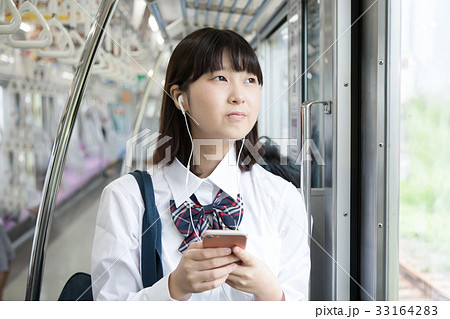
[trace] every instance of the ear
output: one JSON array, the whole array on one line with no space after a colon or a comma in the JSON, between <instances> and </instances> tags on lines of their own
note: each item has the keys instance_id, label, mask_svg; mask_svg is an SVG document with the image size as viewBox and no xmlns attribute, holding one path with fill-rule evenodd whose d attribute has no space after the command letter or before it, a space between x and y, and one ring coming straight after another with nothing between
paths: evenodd
<instances>
[{"instance_id":1,"label":"ear","mask_svg":"<svg viewBox=\"0 0 450 319\"><path fill-rule=\"evenodd\" d=\"M178 101L180 96L184 97L183 98L183 105L182 105L185 111L188 112L189 110L186 95L180 90L178 85L172 85L170 89L170 95L173 100L176 107L181 111L181 108Z\"/></svg>"}]
</instances>

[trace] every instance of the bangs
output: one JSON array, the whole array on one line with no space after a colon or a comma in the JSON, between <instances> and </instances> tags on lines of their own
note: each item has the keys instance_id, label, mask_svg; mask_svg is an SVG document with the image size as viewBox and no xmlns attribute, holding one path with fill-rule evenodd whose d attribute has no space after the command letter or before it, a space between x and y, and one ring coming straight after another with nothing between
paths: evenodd
<instances>
[{"instance_id":1,"label":"bangs","mask_svg":"<svg viewBox=\"0 0 450 319\"><path fill-rule=\"evenodd\" d=\"M258 80L259 85L263 84L262 72L256 55L253 49L245 39L235 32L228 30L222 30L219 32L212 32L206 34L202 45L197 46L195 54L192 77L189 82L193 82L206 73L223 70L223 55L227 53L231 62L231 66L234 71L241 72L245 71L256 76Z\"/></svg>"}]
</instances>

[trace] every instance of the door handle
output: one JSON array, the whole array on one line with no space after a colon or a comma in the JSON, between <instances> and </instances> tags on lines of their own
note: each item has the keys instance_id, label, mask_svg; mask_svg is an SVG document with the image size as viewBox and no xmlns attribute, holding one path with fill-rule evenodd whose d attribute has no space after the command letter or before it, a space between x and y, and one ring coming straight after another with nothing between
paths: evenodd
<instances>
[{"instance_id":1,"label":"door handle","mask_svg":"<svg viewBox=\"0 0 450 319\"><path fill-rule=\"evenodd\" d=\"M306 101L302 103L300 115L301 117L300 121L301 125L301 150L302 157L301 174L301 187L303 194L308 221L308 230L310 236L312 231L311 228L311 162L312 158L311 153L311 143L312 139L311 126L311 110L313 106L322 105L324 114L331 114L332 101L328 100L318 100L316 101Z\"/></svg>"}]
</instances>

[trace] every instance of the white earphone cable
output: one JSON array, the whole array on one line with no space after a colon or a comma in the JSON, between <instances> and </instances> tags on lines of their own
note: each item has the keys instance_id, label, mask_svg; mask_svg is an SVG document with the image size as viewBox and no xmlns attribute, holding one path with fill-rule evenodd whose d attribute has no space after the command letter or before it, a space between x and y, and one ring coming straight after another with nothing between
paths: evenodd
<instances>
[{"instance_id":1,"label":"white earphone cable","mask_svg":"<svg viewBox=\"0 0 450 319\"><path fill-rule=\"evenodd\" d=\"M240 178L241 174L239 166L239 160L243 147L245 143L245 138L246 137L242 138L242 144L236 161L237 171L237 182L238 192L238 196L240 196L239 204L239 208L241 212L242 210L242 194L240 194ZM239 219L236 226L236 224L235 223L235 228L237 231L240 224L242 218L242 214L239 215Z\"/></svg>"},{"instance_id":2,"label":"white earphone cable","mask_svg":"<svg viewBox=\"0 0 450 319\"><path fill-rule=\"evenodd\" d=\"M185 120L187 130L191 141L191 145L192 145L190 154L187 165L187 170L185 182L185 193L187 193L190 168L190 164L193 153L194 145L192 136L189 129L187 118L185 112L182 112ZM201 239L197 231L193 222L191 207L191 202L192 201L188 200L189 206L190 218L191 224L196 235L198 241L202 240Z\"/></svg>"},{"instance_id":3,"label":"white earphone cable","mask_svg":"<svg viewBox=\"0 0 450 319\"><path fill-rule=\"evenodd\" d=\"M240 193L239 187L240 183L240 176L241 174L239 166L239 160L244 144L245 140L245 136L242 140L242 144L236 161L237 179L238 195L239 196L241 197L239 201L239 206L240 212L242 209L242 196ZM235 222L235 228L237 231L240 224L242 216L240 213L239 218L237 226ZM228 302L230 300L226 292L225 293L224 285L221 285L222 290Z\"/></svg>"},{"instance_id":4,"label":"white earphone cable","mask_svg":"<svg viewBox=\"0 0 450 319\"><path fill-rule=\"evenodd\" d=\"M191 159L193 154L194 144L192 136L189 129L187 118L185 112L182 112L184 117L186 126L191 142L192 147L191 151L187 165L187 170L185 182L185 192L187 193L190 168ZM240 177L239 160L245 141L245 136L242 140L242 144L237 158L236 164L237 168L237 179L238 195L241 197L239 202L239 206L240 212L242 209L242 195L240 194L239 187ZM195 227L192 216L191 203L188 199L189 206L190 218L191 224L196 235L198 241L202 240L201 239ZM237 224L235 222L235 229L237 230L241 222L242 214L240 214ZM226 292L225 293L224 285L221 285L222 290L228 302L230 300Z\"/></svg>"}]
</instances>

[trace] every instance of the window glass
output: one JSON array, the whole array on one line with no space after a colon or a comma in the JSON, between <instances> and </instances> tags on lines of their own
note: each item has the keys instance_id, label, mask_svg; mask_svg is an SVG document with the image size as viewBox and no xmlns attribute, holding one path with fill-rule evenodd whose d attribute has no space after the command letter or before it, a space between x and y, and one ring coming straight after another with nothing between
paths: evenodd
<instances>
[{"instance_id":1,"label":"window glass","mask_svg":"<svg viewBox=\"0 0 450 319\"><path fill-rule=\"evenodd\" d=\"M402 56L401 85L401 121L400 188L400 248L399 252L400 266L399 300L450 300L450 170L447 165L450 154L450 73L450 58L448 53L450 48L450 28L448 28L448 13L450 9L450 2L445 0L409 0L402 1L401 52Z\"/></svg>"},{"instance_id":2,"label":"window glass","mask_svg":"<svg viewBox=\"0 0 450 319\"><path fill-rule=\"evenodd\" d=\"M260 113L259 128L260 135L266 135L274 139L275 143L280 144L276 139L289 138L288 126L289 122L288 83L288 27L286 22L272 34L262 45L259 55L264 73L263 102ZM289 150L285 147L281 147L280 151L282 155L287 156Z\"/></svg>"}]
</instances>

